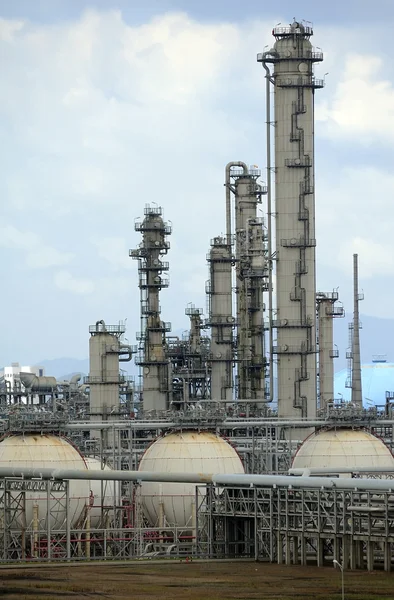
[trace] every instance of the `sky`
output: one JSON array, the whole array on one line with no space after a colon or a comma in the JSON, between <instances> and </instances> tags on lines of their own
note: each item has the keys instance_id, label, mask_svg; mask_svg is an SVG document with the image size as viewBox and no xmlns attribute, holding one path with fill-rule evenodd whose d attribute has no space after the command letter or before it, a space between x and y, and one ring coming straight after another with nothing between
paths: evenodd
<instances>
[{"instance_id":1,"label":"sky","mask_svg":"<svg viewBox=\"0 0 394 600\"><path fill-rule=\"evenodd\" d=\"M394 292L394 172L391 167L394 142L394 65L391 39L394 23L393 0L375 0L373 7L363 0L321 2L299 1L294 15L294 2L266 3L254 0L242 3L229 0L117 0L0 0L0 257L2 269L0 366L16 361L25 364L66 356L84 359L88 354L89 325L103 318L109 325L127 319L127 338L133 345L139 325L139 296L136 262L128 257L128 250L138 246L141 237L133 228L148 202L162 206L165 219L171 224L170 287L161 294L162 318L179 331L189 326L184 312L189 302L205 309L206 256L211 239L225 231L224 168L233 159L260 166L264 175L265 155L264 76L255 56L273 43L271 31L275 24L304 19L314 23L314 43L326 56L315 75L325 77L326 87L316 93L316 221L318 290L327 291L338 288L348 314L352 312L352 253L359 253L360 286L365 296L363 314L390 319Z\"/></svg>"}]
</instances>

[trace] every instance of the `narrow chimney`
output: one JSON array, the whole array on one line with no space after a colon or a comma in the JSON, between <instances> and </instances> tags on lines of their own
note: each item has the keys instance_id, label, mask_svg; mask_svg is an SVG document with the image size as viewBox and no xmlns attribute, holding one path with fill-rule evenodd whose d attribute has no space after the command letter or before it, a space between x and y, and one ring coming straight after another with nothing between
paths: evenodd
<instances>
[{"instance_id":1,"label":"narrow chimney","mask_svg":"<svg viewBox=\"0 0 394 600\"><path fill-rule=\"evenodd\" d=\"M358 254L353 254L353 268L354 290L354 304L353 327L353 345L352 349L353 359L352 382L351 402L357 407L361 409L362 407L362 389L361 366L360 340L359 303L358 280Z\"/></svg>"}]
</instances>

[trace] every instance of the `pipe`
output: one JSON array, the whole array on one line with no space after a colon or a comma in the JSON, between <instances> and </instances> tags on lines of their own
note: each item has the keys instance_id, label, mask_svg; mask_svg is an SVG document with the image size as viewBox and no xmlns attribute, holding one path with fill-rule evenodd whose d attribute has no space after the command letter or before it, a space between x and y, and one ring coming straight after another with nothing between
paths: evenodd
<instances>
[{"instance_id":1,"label":"pipe","mask_svg":"<svg viewBox=\"0 0 394 600\"><path fill-rule=\"evenodd\" d=\"M297 477L286 475L262 475L242 474L176 473L140 471L99 471L68 469L0 467L0 478L11 477L17 478L51 480L71 480L136 481L163 482L180 483L225 485L232 486L266 487L271 488L281 487L286 488L306 488L351 489L360 491L367 490L394 491L394 480L359 479L320 477Z\"/></svg>"},{"instance_id":2,"label":"pipe","mask_svg":"<svg viewBox=\"0 0 394 600\"><path fill-rule=\"evenodd\" d=\"M265 78L266 80L266 143L267 177L267 216L268 250L269 279L268 300L269 332L269 393L271 403L274 399L274 388L273 335L273 330L272 326L273 320L273 272L272 249L272 189L271 166L271 117L270 94L270 90L271 74L269 68L265 62L261 62L266 72Z\"/></svg>"},{"instance_id":3,"label":"pipe","mask_svg":"<svg viewBox=\"0 0 394 600\"><path fill-rule=\"evenodd\" d=\"M114 421L109 422L107 421L98 422L70 423L64 425L64 428L68 430L96 430L113 428L113 427L125 429L145 429L152 430L154 429L173 428L180 424L168 421L155 422L130 420L132 421L122 421L118 422Z\"/></svg>"},{"instance_id":4,"label":"pipe","mask_svg":"<svg viewBox=\"0 0 394 600\"><path fill-rule=\"evenodd\" d=\"M261 62L266 73L265 77L266 81L266 143L267 177L267 222L269 273L269 280L268 301L269 307L268 311L269 315L269 353L270 401L274 401L274 373L273 350L274 345L272 324L273 320L273 266L272 243L272 175L271 154L271 114L270 91L270 84L273 80L268 66L266 62L267 57L271 57L271 62L273 62L272 58L279 57L278 53L273 49L258 55L258 61Z\"/></svg>"},{"instance_id":5,"label":"pipe","mask_svg":"<svg viewBox=\"0 0 394 600\"><path fill-rule=\"evenodd\" d=\"M33 558L38 558L38 540L39 518L39 507L37 503L36 502L33 506L33 520L32 524L33 536L33 547L32 551L33 555Z\"/></svg>"},{"instance_id":6,"label":"pipe","mask_svg":"<svg viewBox=\"0 0 394 600\"><path fill-rule=\"evenodd\" d=\"M227 164L225 170L225 176L226 198L226 232L227 244L231 245L231 234L232 236L231 227L231 197L230 176L232 167L241 167L243 170L245 175L248 174L248 169L247 165L243 162L239 161L234 161Z\"/></svg>"},{"instance_id":7,"label":"pipe","mask_svg":"<svg viewBox=\"0 0 394 600\"><path fill-rule=\"evenodd\" d=\"M329 475L339 474L366 473L394 473L394 467L383 467L373 466L369 467L351 466L344 467L325 467L295 468L290 468L288 471L289 475L302 476Z\"/></svg>"},{"instance_id":8,"label":"pipe","mask_svg":"<svg viewBox=\"0 0 394 600\"><path fill-rule=\"evenodd\" d=\"M106 330L106 326L104 320L97 320L95 326L96 324L96 332L105 332ZM100 324L102 327L101 329L99 326Z\"/></svg>"},{"instance_id":9,"label":"pipe","mask_svg":"<svg viewBox=\"0 0 394 600\"><path fill-rule=\"evenodd\" d=\"M258 418L254 420L241 418L238 420L224 420L214 426L223 428L239 428L264 426L276 427L274 426L293 427L317 427L322 426L330 428L354 427L354 421L329 421L323 419L305 420L276 420L270 419L266 420ZM147 430L181 428L188 429L187 423L166 421L156 422L132 420L132 421L111 422L81 423L69 423L64 425L64 429L70 430L107 429L115 427L125 429ZM368 419L365 423L359 422L358 424L361 428L367 424L370 426L387 426L394 425L394 420L372 420Z\"/></svg>"}]
</instances>

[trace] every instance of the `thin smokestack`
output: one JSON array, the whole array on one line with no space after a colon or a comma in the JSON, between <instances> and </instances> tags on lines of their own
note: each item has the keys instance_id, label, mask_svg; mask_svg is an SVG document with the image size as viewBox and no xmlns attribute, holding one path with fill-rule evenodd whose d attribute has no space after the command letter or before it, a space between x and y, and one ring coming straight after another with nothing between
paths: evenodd
<instances>
[{"instance_id":1,"label":"thin smokestack","mask_svg":"<svg viewBox=\"0 0 394 600\"><path fill-rule=\"evenodd\" d=\"M353 268L354 290L354 304L353 327L353 345L352 350L353 358L352 381L352 387L351 400L353 404L359 408L362 408L362 390L361 367L360 338L359 305L358 278L358 254L353 254Z\"/></svg>"}]
</instances>

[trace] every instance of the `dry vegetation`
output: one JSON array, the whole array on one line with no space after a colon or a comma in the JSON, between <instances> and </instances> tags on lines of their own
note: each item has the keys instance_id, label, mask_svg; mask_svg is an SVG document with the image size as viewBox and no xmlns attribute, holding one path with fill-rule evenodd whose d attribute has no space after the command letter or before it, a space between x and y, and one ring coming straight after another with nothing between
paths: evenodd
<instances>
[{"instance_id":1,"label":"dry vegetation","mask_svg":"<svg viewBox=\"0 0 394 600\"><path fill-rule=\"evenodd\" d=\"M310 599L341 600L341 583L340 572L331 567L323 568L273 565L265 563L241 562L172 562L143 562L67 565L36 565L0 568L0 595L3 600L79 600L108 598L112 600L151 600L155 599L222 600L305 600ZM394 600L394 573L355 571L345 573L346 600Z\"/></svg>"}]
</instances>

